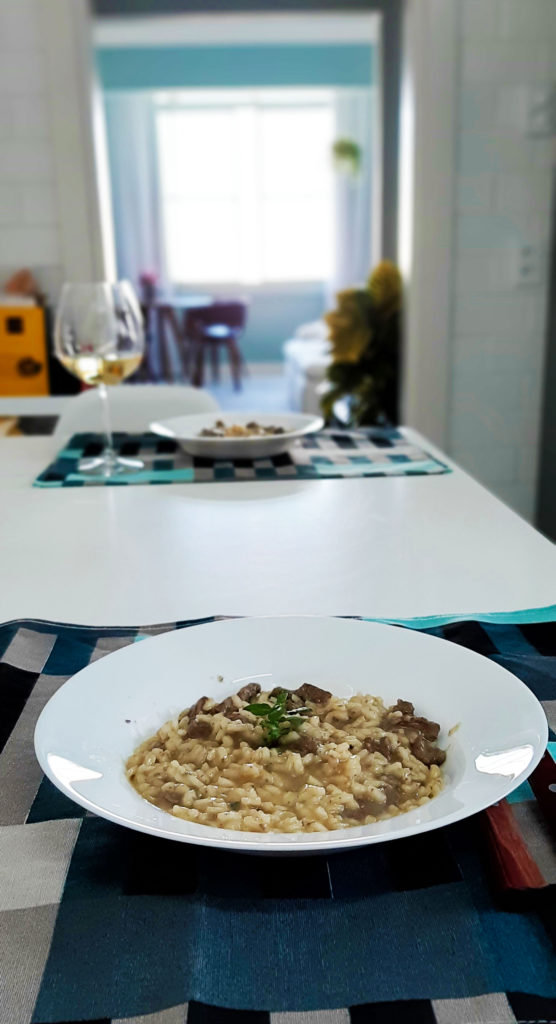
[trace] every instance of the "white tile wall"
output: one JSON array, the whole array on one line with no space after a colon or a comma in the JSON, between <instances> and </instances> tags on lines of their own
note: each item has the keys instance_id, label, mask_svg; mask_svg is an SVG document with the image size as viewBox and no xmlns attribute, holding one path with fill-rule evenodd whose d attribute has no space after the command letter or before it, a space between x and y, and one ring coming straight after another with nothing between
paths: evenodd
<instances>
[{"instance_id":1,"label":"white tile wall","mask_svg":"<svg viewBox=\"0 0 556 1024\"><path fill-rule=\"evenodd\" d=\"M508 445L499 445L484 449L475 447L468 450L462 449L458 458L459 462L471 473L478 478L488 478L489 485L494 485L514 482L516 477L515 466L516 455L514 446Z\"/></svg>"},{"instance_id":2,"label":"white tile wall","mask_svg":"<svg viewBox=\"0 0 556 1024\"><path fill-rule=\"evenodd\" d=\"M23 196L21 188L16 185L8 184L0 184L0 225L11 225L22 222Z\"/></svg>"},{"instance_id":3,"label":"white tile wall","mask_svg":"<svg viewBox=\"0 0 556 1024\"><path fill-rule=\"evenodd\" d=\"M485 36L495 34L497 30L497 11L496 4L488 0L463 0L462 9L462 31L466 37L477 37L479 40Z\"/></svg>"},{"instance_id":4,"label":"white tile wall","mask_svg":"<svg viewBox=\"0 0 556 1024\"><path fill-rule=\"evenodd\" d=\"M506 339L524 338L541 333L544 320L544 306L539 300L538 289L534 288L521 289L517 288L512 292L494 292L472 295L455 295L454 324L455 337L499 338L502 342Z\"/></svg>"},{"instance_id":5,"label":"white tile wall","mask_svg":"<svg viewBox=\"0 0 556 1024\"><path fill-rule=\"evenodd\" d=\"M2 60L0 66L0 94L11 96L29 96L40 95L44 82L44 73L42 55L38 50L34 52L30 50L23 52L4 50L4 42L2 38Z\"/></svg>"},{"instance_id":6,"label":"white tile wall","mask_svg":"<svg viewBox=\"0 0 556 1024\"><path fill-rule=\"evenodd\" d=\"M493 85L482 83L469 84L465 81L460 83L459 96L459 131L489 131L496 122L496 115L497 93Z\"/></svg>"},{"instance_id":7,"label":"white tile wall","mask_svg":"<svg viewBox=\"0 0 556 1024\"><path fill-rule=\"evenodd\" d=\"M45 101L46 81L40 29L39 5L43 0L0 0L0 289L9 273L23 266L29 266L34 270L41 284L55 280L60 273L59 218L53 168L49 117Z\"/></svg>"},{"instance_id":8,"label":"white tile wall","mask_svg":"<svg viewBox=\"0 0 556 1024\"><path fill-rule=\"evenodd\" d=\"M28 52L35 53L41 49L40 34L38 21L36 14L35 0L4 0L0 6L0 37L2 41L3 48L12 52L16 51L20 53Z\"/></svg>"},{"instance_id":9,"label":"white tile wall","mask_svg":"<svg viewBox=\"0 0 556 1024\"><path fill-rule=\"evenodd\" d=\"M504 213L511 213L518 210L549 212L551 207L551 185L552 175L548 168L544 170L528 169L526 174L500 172L497 176L495 206L498 211Z\"/></svg>"},{"instance_id":10,"label":"white tile wall","mask_svg":"<svg viewBox=\"0 0 556 1024\"><path fill-rule=\"evenodd\" d=\"M455 206L456 210L453 287L453 383L451 417L451 455L525 517L533 518L536 487L547 287L545 272L538 286L524 288L515 286L515 265L517 245L537 244L545 254L548 246L555 151L554 139L530 137L523 128L529 85L547 85L556 80L556 0L459 0L459 71Z\"/></svg>"},{"instance_id":11,"label":"white tile wall","mask_svg":"<svg viewBox=\"0 0 556 1024\"><path fill-rule=\"evenodd\" d=\"M505 38L545 38L547 33L556 34L556 10L553 0L503 0L499 8L499 27L501 35Z\"/></svg>"},{"instance_id":12,"label":"white tile wall","mask_svg":"<svg viewBox=\"0 0 556 1024\"><path fill-rule=\"evenodd\" d=\"M493 192L496 179L493 173L484 172L476 174L459 174L457 182L456 204L458 211L469 213L479 213L492 210Z\"/></svg>"},{"instance_id":13,"label":"white tile wall","mask_svg":"<svg viewBox=\"0 0 556 1024\"><path fill-rule=\"evenodd\" d=\"M507 289L514 266L515 255L508 251L506 260L501 259L499 250L492 248L482 248L478 250L465 250L457 253L454 272L454 288L459 300L467 294L472 296Z\"/></svg>"},{"instance_id":14,"label":"white tile wall","mask_svg":"<svg viewBox=\"0 0 556 1024\"><path fill-rule=\"evenodd\" d=\"M22 188L23 216L26 225L41 226L47 225L52 226L56 224L57 218L57 208L54 190L51 184L27 184Z\"/></svg>"},{"instance_id":15,"label":"white tile wall","mask_svg":"<svg viewBox=\"0 0 556 1024\"><path fill-rule=\"evenodd\" d=\"M4 97L0 97L0 142L13 136L14 128L14 112L12 100Z\"/></svg>"},{"instance_id":16,"label":"white tile wall","mask_svg":"<svg viewBox=\"0 0 556 1024\"><path fill-rule=\"evenodd\" d=\"M13 138L6 144L0 159L0 181L51 181L53 177L51 147L48 139L24 140Z\"/></svg>"},{"instance_id":17,"label":"white tile wall","mask_svg":"<svg viewBox=\"0 0 556 1024\"><path fill-rule=\"evenodd\" d=\"M46 105L42 96L35 96L31 98L26 96L18 96L11 100L11 105L14 131L18 138L42 139L49 137L49 126Z\"/></svg>"},{"instance_id":18,"label":"white tile wall","mask_svg":"<svg viewBox=\"0 0 556 1024\"><path fill-rule=\"evenodd\" d=\"M7 265L25 266L31 263L36 265L55 264L59 258L58 235L55 227L45 227L39 226L27 227L18 225L17 227L3 227L0 236L0 266ZM32 255L32 262L28 259Z\"/></svg>"}]
</instances>

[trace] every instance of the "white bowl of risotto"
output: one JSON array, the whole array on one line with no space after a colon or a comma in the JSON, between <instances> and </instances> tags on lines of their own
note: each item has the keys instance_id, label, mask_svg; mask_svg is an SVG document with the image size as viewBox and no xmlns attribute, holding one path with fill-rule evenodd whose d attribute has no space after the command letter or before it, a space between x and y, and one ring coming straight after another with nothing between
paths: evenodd
<instances>
[{"instance_id":1,"label":"white bowl of risotto","mask_svg":"<svg viewBox=\"0 0 556 1024\"><path fill-rule=\"evenodd\" d=\"M96 662L75 675L51 698L37 722L34 745L42 769L59 789L83 807L121 825L177 841L257 853L304 853L338 850L412 835L457 821L505 797L533 771L547 744L547 725L542 707L525 685L499 665L454 644L407 629L355 620L308 617L223 620L167 633L131 645Z\"/></svg>"},{"instance_id":2,"label":"white bowl of risotto","mask_svg":"<svg viewBox=\"0 0 556 1024\"><path fill-rule=\"evenodd\" d=\"M324 425L323 417L297 413L239 412L213 412L179 416L152 423L150 427L151 431L161 436L174 439L185 452L191 455L213 459L264 458L281 454L306 435L318 432Z\"/></svg>"}]
</instances>

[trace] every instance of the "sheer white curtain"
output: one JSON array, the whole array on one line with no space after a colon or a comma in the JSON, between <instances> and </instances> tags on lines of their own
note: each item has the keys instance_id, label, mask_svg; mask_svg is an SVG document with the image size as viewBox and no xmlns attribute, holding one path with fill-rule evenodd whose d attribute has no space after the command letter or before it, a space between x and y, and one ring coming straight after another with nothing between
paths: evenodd
<instances>
[{"instance_id":1,"label":"sheer white curtain","mask_svg":"<svg viewBox=\"0 0 556 1024\"><path fill-rule=\"evenodd\" d=\"M158 207L157 160L153 100L148 92L108 93L105 98L106 124L110 166L115 240L118 275L137 284L141 272L154 270L161 274L164 268L160 234L160 213Z\"/></svg>"},{"instance_id":2,"label":"sheer white curtain","mask_svg":"<svg viewBox=\"0 0 556 1024\"><path fill-rule=\"evenodd\" d=\"M353 175L338 170L336 174L335 207L336 234L335 247L335 271L330 285L331 299L338 290L366 281L370 268L371 256L372 176L373 166L374 126L372 122L374 108L371 88L352 90L338 90L335 100L335 138L356 142L361 154L361 160L358 172Z\"/></svg>"},{"instance_id":3,"label":"sheer white curtain","mask_svg":"<svg viewBox=\"0 0 556 1024\"><path fill-rule=\"evenodd\" d=\"M118 274L136 283L142 271L157 270L163 286L167 284L158 181L158 160L154 96L146 92L107 93L105 98L107 138L110 162L113 212ZM338 290L363 282L368 277L371 261L371 229L374 150L376 143L373 120L374 103L372 89L338 89L334 97L335 139L349 139L357 144L361 153L361 164L355 176L337 171L334 192L335 241L333 274L326 284L326 302L330 307Z\"/></svg>"}]
</instances>

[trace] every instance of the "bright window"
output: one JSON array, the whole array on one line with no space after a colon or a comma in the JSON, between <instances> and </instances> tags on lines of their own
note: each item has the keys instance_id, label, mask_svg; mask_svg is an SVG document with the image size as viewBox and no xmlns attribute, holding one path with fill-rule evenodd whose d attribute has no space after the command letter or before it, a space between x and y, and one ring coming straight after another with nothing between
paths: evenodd
<instances>
[{"instance_id":1,"label":"bright window","mask_svg":"<svg viewBox=\"0 0 556 1024\"><path fill-rule=\"evenodd\" d=\"M334 214L331 148L334 135L334 110L332 94L324 90L266 90L203 94L158 99L155 108L163 240L168 276L172 282L190 284L223 282L253 284L268 282L323 281L330 277L333 265L333 234Z\"/></svg>"}]
</instances>

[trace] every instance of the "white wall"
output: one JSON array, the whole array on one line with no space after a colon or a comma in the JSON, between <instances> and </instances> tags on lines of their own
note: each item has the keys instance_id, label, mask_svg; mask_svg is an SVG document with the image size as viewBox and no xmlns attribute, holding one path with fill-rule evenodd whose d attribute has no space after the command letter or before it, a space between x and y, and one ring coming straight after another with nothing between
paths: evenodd
<instances>
[{"instance_id":1,"label":"white wall","mask_svg":"<svg viewBox=\"0 0 556 1024\"><path fill-rule=\"evenodd\" d=\"M405 0L403 27L399 193L400 197L398 250L400 267L406 284L404 366L402 377L402 414L404 422L416 428L443 450L448 446L451 393L451 329L454 219L453 202L456 138L455 111L457 90L455 70L457 62L457 6L460 0Z\"/></svg>"},{"instance_id":2,"label":"white wall","mask_svg":"<svg viewBox=\"0 0 556 1024\"><path fill-rule=\"evenodd\" d=\"M40 31L37 0L2 0L0 7L0 284L4 283L7 273L22 266L42 267L45 271L39 275L48 283L49 277L59 277L61 258L59 222L51 131L46 90L45 53Z\"/></svg>"},{"instance_id":3,"label":"white wall","mask_svg":"<svg viewBox=\"0 0 556 1024\"><path fill-rule=\"evenodd\" d=\"M451 390L448 442L451 455L528 519L533 517L536 488L547 291L546 260L549 239L552 169L555 163L554 138L527 136L525 128L525 109L529 100L528 87L556 83L556 0L459 0L457 26L459 58L457 72L455 214L452 285ZM515 286L515 264L519 245L537 246L543 266L539 283L528 287Z\"/></svg>"},{"instance_id":4,"label":"white wall","mask_svg":"<svg viewBox=\"0 0 556 1024\"><path fill-rule=\"evenodd\" d=\"M533 519L536 497L547 295L547 270L552 178L556 160L554 134L532 135L526 119L527 105L541 100L529 90L548 89L556 83L556 0L406 0L404 23L404 83L402 116L400 261L408 283L404 394L404 417L526 518ZM519 248L532 245L541 269L534 284L518 286L516 275Z\"/></svg>"},{"instance_id":5,"label":"white wall","mask_svg":"<svg viewBox=\"0 0 556 1024\"><path fill-rule=\"evenodd\" d=\"M83 0L0 0L0 289L11 271L27 266L34 271L41 287L55 296L62 279L86 279L104 275L105 262L99 226L99 210L92 133L87 3Z\"/></svg>"}]
</instances>

